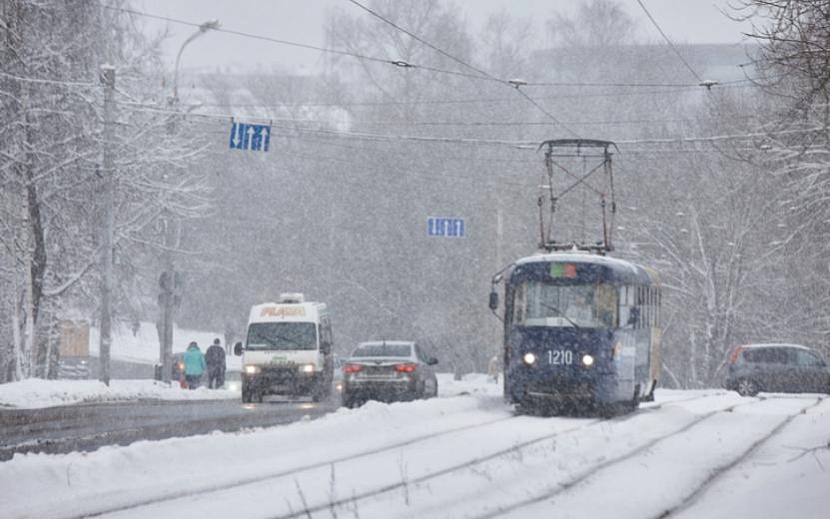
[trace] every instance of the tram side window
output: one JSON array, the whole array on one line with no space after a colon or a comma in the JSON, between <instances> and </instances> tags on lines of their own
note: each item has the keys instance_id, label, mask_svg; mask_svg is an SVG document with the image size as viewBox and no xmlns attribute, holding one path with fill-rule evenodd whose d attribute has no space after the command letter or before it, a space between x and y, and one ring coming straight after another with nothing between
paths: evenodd
<instances>
[{"instance_id":1,"label":"tram side window","mask_svg":"<svg viewBox=\"0 0 830 519\"><path fill-rule=\"evenodd\" d=\"M632 318L632 311L636 306L636 301L635 288L630 286L623 286L619 288L620 296L619 327L634 327L638 326L636 320L633 324L629 322Z\"/></svg>"},{"instance_id":2,"label":"tram side window","mask_svg":"<svg viewBox=\"0 0 830 519\"><path fill-rule=\"evenodd\" d=\"M594 300L596 315L602 326L609 327L617 326L617 290L612 285L597 285L594 290Z\"/></svg>"},{"instance_id":3,"label":"tram side window","mask_svg":"<svg viewBox=\"0 0 830 519\"><path fill-rule=\"evenodd\" d=\"M640 299L639 297L641 315L642 317L638 328L644 328L648 326L649 316L649 310L647 302L647 288L643 287L639 287L638 290L640 293Z\"/></svg>"}]
</instances>

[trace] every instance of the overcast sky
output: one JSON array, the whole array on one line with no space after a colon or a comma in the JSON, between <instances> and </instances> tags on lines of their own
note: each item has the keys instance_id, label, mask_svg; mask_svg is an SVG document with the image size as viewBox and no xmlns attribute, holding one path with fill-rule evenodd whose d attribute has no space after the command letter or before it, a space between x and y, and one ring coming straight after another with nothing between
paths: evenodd
<instances>
[{"instance_id":1,"label":"overcast sky","mask_svg":"<svg viewBox=\"0 0 830 519\"><path fill-rule=\"evenodd\" d=\"M345 0L135 0L134 7L149 13L199 23L218 18L223 28L317 46L324 46L323 29L327 11L334 6L353 11L357 16L370 16ZM204 35L187 46L181 61L181 68L218 69L230 68L280 70L293 72L313 69L320 62L320 53L283 46L219 32ZM749 28L727 18L718 10L726 8L727 0L641 0L667 35L675 43L737 43L745 40L740 32ZM473 30L478 30L489 14L504 9L518 17L528 16L536 20L536 28L539 33L554 10L571 10L583 0L455 0ZM635 0L618 0L637 23L642 40L662 42L661 37ZM194 29L180 24L167 23L171 35L163 48L172 67L177 51ZM148 31L162 30L166 23L145 19Z\"/></svg>"}]
</instances>

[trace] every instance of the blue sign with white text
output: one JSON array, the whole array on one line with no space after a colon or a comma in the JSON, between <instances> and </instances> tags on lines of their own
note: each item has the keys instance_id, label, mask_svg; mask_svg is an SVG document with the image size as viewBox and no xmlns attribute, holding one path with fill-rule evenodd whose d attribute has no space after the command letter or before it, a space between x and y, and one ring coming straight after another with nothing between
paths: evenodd
<instances>
[{"instance_id":1,"label":"blue sign with white text","mask_svg":"<svg viewBox=\"0 0 830 519\"><path fill-rule=\"evenodd\" d=\"M460 218L432 217L428 217L427 222L427 228L428 236L445 237L459 238L465 236L465 224L464 219Z\"/></svg>"},{"instance_id":2,"label":"blue sign with white text","mask_svg":"<svg viewBox=\"0 0 830 519\"><path fill-rule=\"evenodd\" d=\"M231 128L229 146L232 149L259 151L268 152L270 143L270 133L271 129L270 125L265 125L238 123L234 121Z\"/></svg>"}]
</instances>

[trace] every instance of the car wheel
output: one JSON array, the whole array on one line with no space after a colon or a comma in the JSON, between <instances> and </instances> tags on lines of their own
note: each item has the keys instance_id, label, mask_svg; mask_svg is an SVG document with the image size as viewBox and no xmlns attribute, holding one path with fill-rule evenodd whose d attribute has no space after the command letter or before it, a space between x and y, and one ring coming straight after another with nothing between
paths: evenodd
<instances>
[{"instance_id":1,"label":"car wheel","mask_svg":"<svg viewBox=\"0 0 830 519\"><path fill-rule=\"evenodd\" d=\"M253 400L253 390L250 384L246 384L243 380L241 391L242 397L242 403L251 403Z\"/></svg>"},{"instance_id":2,"label":"car wheel","mask_svg":"<svg viewBox=\"0 0 830 519\"><path fill-rule=\"evenodd\" d=\"M317 385L317 386L313 388L311 397L313 402L318 403L324 399L325 393L321 383Z\"/></svg>"},{"instance_id":3,"label":"car wheel","mask_svg":"<svg viewBox=\"0 0 830 519\"><path fill-rule=\"evenodd\" d=\"M738 381L736 389L739 395L743 396L747 396L751 397L757 395L759 391L757 384L752 380L747 378L743 378Z\"/></svg>"},{"instance_id":4,"label":"car wheel","mask_svg":"<svg viewBox=\"0 0 830 519\"><path fill-rule=\"evenodd\" d=\"M424 398L434 398L438 396L438 391L437 380L430 379L425 382L424 394Z\"/></svg>"},{"instance_id":5,"label":"car wheel","mask_svg":"<svg viewBox=\"0 0 830 519\"><path fill-rule=\"evenodd\" d=\"M355 398L343 392L342 397L342 405L347 408L351 409L358 406L355 404L357 403Z\"/></svg>"}]
</instances>

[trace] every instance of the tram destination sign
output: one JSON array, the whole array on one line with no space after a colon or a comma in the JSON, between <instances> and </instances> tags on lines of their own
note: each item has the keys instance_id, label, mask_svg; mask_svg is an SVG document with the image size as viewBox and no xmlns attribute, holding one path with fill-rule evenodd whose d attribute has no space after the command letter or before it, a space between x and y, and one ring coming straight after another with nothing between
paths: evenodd
<instances>
[{"instance_id":1,"label":"tram destination sign","mask_svg":"<svg viewBox=\"0 0 830 519\"><path fill-rule=\"evenodd\" d=\"M446 217L427 217L427 235L431 237L437 237L460 238L465 237L465 220L462 218Z\"/></svg>"}]
</instances>

